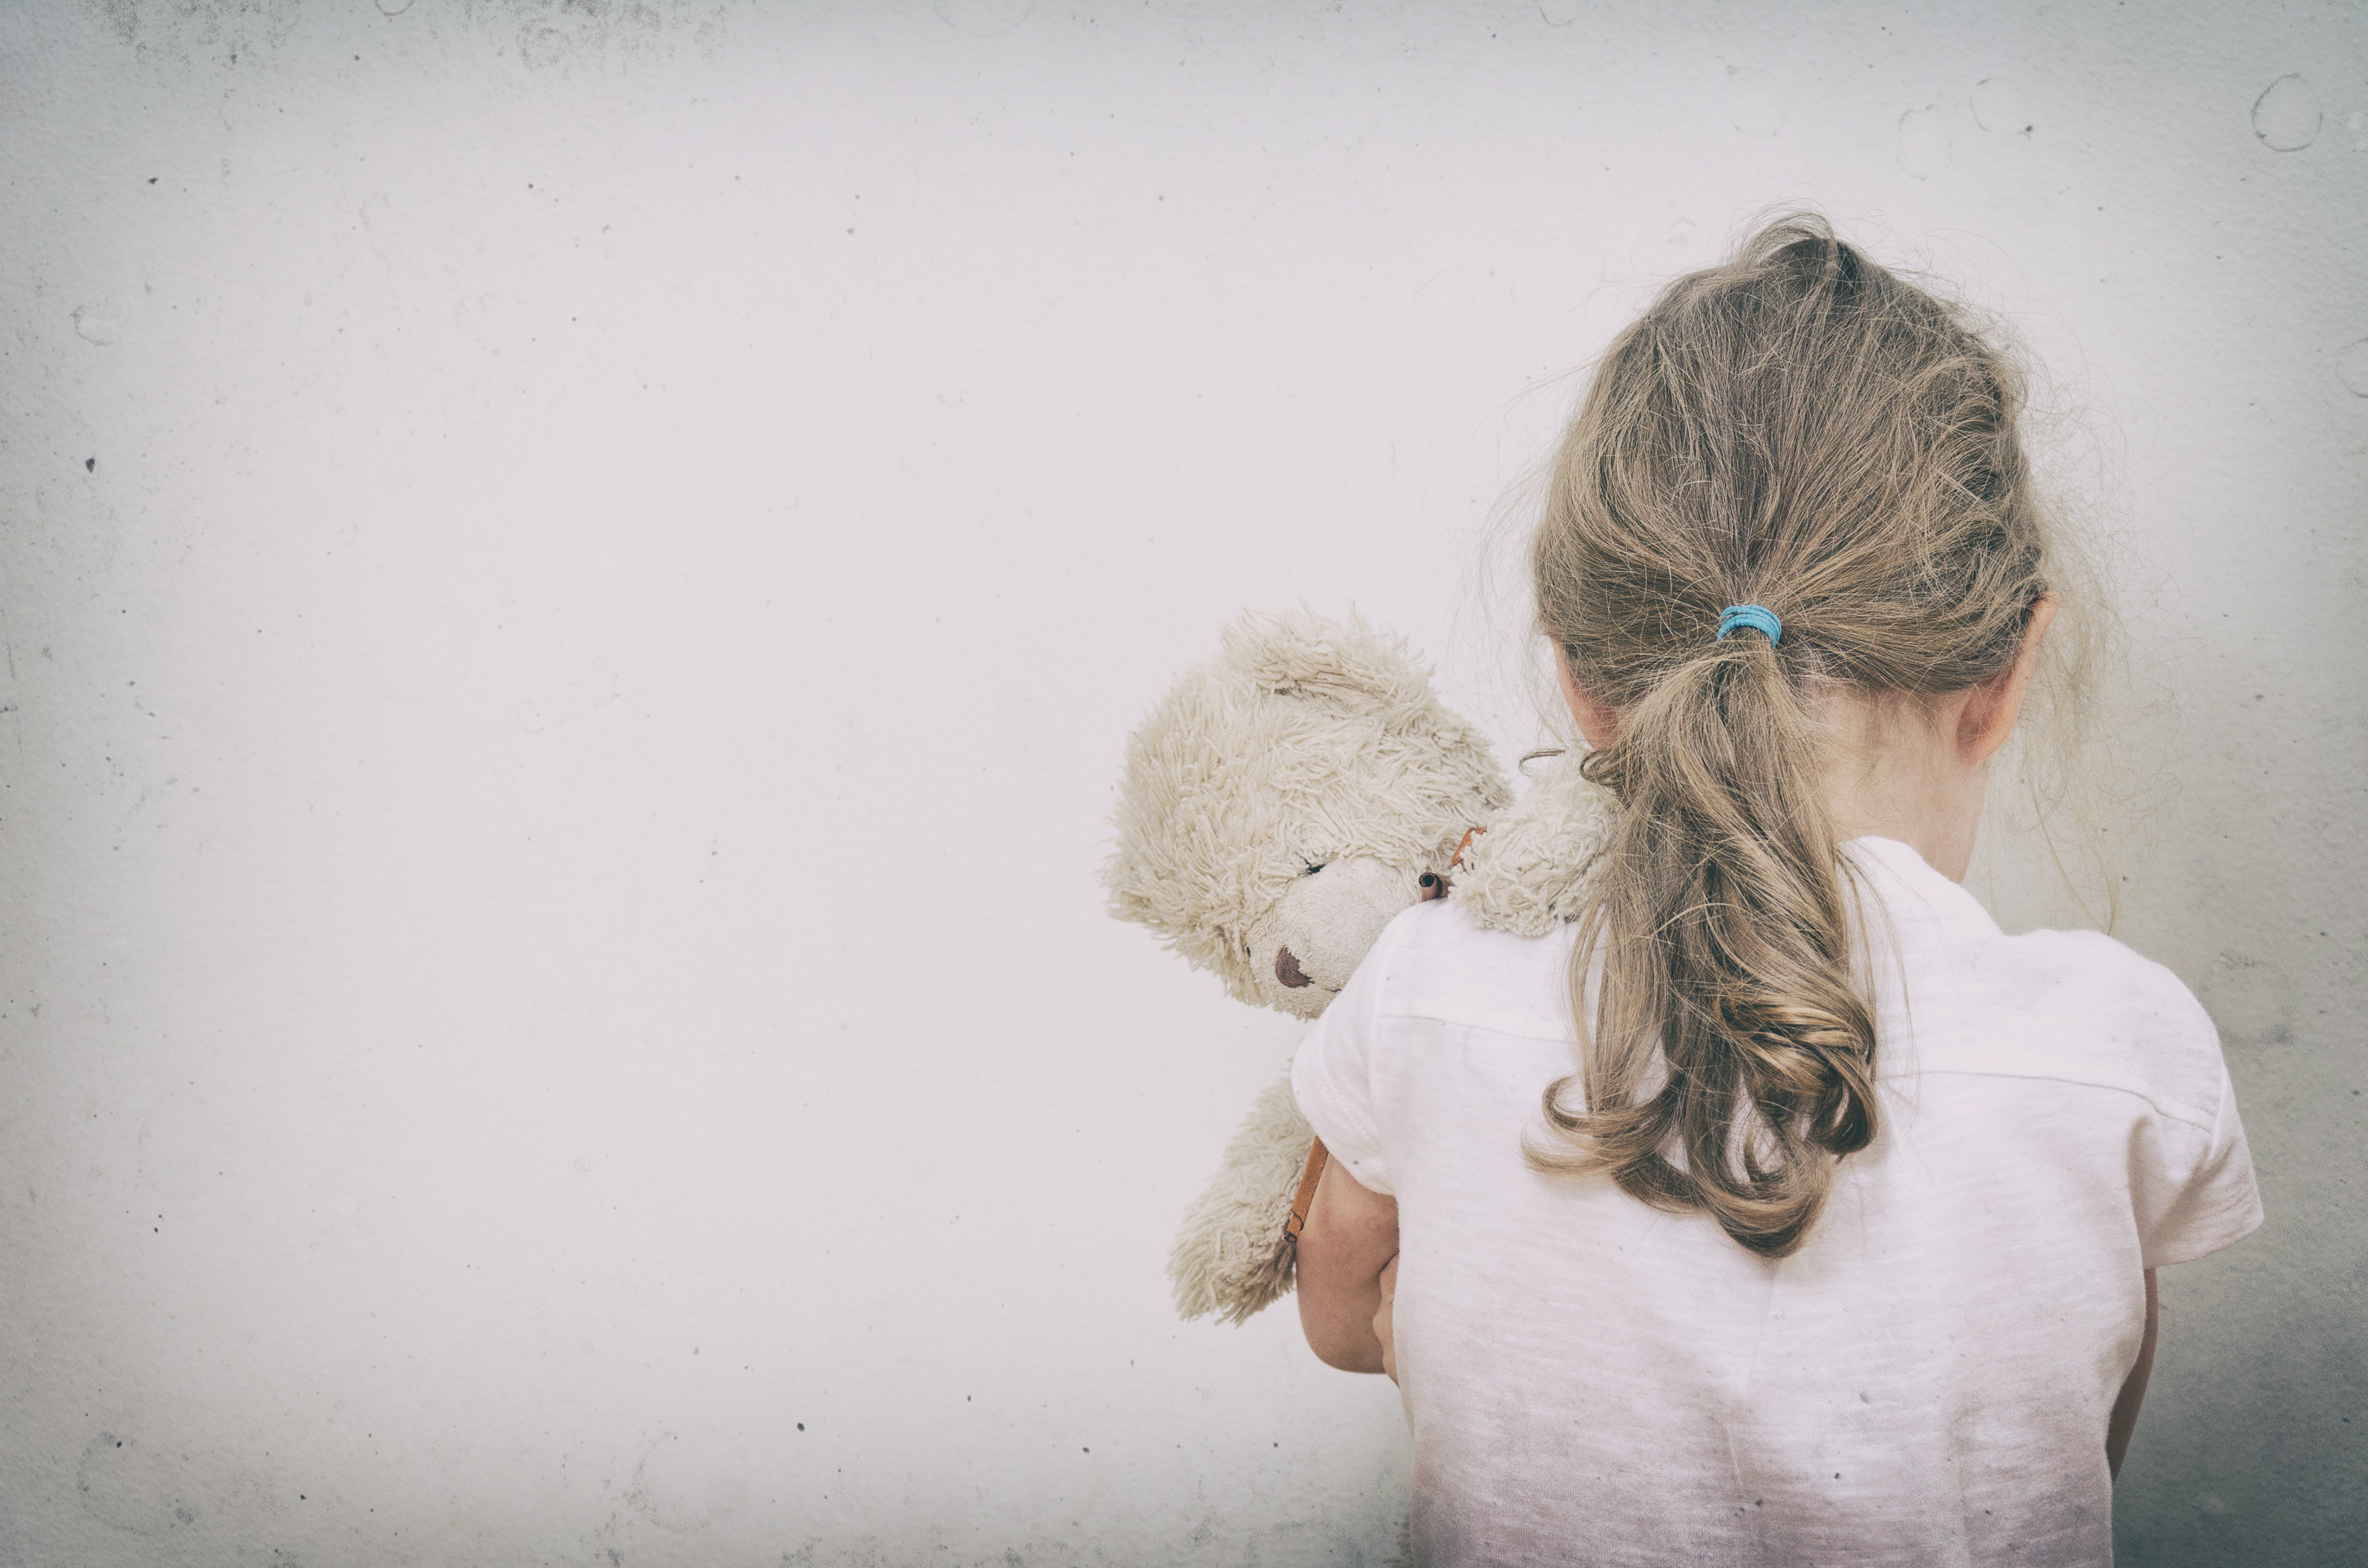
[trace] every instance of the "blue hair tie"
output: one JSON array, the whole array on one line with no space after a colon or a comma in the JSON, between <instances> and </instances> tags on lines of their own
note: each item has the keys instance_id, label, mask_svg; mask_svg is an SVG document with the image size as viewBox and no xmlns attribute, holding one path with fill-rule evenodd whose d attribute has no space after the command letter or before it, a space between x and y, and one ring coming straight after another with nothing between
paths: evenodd
<instances>
[{"instance_id":1,"label":"blue hair tie","mask_svg":"<svg viewBox=\"0 0 2368 1568\"><path fill-rule=\"evenodd\" d=\"M1723 641L1738 629L1750 629L1761 631L1768 637L1771 646L1781 642L1782 625L1780 618L1766 607L1753 604L1729 607L1724 611L1718 626L1717 638Z\"/></svg>"}]
</instances>

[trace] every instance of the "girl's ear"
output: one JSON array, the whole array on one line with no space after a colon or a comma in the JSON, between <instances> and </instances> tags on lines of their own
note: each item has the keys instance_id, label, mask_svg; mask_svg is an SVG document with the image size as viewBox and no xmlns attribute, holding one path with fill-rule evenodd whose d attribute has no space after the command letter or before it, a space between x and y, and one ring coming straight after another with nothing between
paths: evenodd
<instances>
[{"instance_id":1,"label":"girl's ear","mask_svg":"<svg viewBox=\"0 0 2368 1568\"><path fill-rule=\"evenodd\" d=\"M2057 596L2048 591L2032 605L2016 658L2007 671L1974 691L1959 712L1956 743L1961 759L1968 764L1979 764L1997 753L2011 733L2024 694L2034 671L2044 637L2058 608Z\"/></svg>"},{"instance_id":2,"label":"girl's ear","mask_svg":"<svg viewBox=\"0 0 2368 1568\"><path fill-rule=\"evenodd\" d=\"M1600 702L1578 685L1561 649L1557 645L1552 653L1563 696L1588 745L1591 748L1600 749L1611 744L1616 736L1617 710Z\"/></svg>"}]
</instances>

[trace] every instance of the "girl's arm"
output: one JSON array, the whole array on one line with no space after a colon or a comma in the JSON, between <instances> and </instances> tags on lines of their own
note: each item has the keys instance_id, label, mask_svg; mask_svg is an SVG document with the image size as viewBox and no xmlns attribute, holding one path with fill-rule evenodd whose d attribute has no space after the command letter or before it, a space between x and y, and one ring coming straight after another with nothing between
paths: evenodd
<instances>
[{"instance_id":1,"label":"girl's arm","mask_svg":"<svg viewBox=\"0 0 2368 1568\"><path fill-rule=\"evenodd\" d=\"M1326 1164L1305 1223L1297 1241L1297 1291L1303 1332L1320 1360L1336 1369L1360 1372L1384 1372L1384 1347L1375 1321L1383 1305L1382 1273L1399 1249L1395 1199L1372 1192L1354 1180L1337 1159Z\"/></svg>"},{"instance_id":2,"label":"girl's arm","mask_svg":"<svg viewBox=\"0 0 2368 1568\"><path fill-rule=\"evenodd\" d=\"M2116 1480L2133 1436L2148 1380L2157 1343L2159 1315L2156 1269L2145 1270L2146 1325L2139 1353L2111 1413L2105 1438L2110 1471Z\"/></svg>"}]
</instances>

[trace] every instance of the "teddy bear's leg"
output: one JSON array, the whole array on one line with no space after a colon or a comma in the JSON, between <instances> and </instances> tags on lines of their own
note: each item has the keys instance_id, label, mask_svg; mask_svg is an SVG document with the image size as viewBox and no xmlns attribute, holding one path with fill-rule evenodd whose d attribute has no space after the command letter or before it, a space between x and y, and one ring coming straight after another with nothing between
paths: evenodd
<instances>
[{"instance_id":1,"label":"teddy bear's leg","mask_svg":"<svg viewBox=\"0 0 2368 1568\"><path fill-rule=\"evenodd\" d=\"M1286 1293L1292 1285L1294 1255L1282 1232L1315 1134L1295 1104L1287 1074L1261 1095L1225 1148L1219 1171L1184 1215L1170 1255L1168 1270L1179 1315L1187 1321L1212 1314L1237 1324Z\"/></svg>"}]
</instances>

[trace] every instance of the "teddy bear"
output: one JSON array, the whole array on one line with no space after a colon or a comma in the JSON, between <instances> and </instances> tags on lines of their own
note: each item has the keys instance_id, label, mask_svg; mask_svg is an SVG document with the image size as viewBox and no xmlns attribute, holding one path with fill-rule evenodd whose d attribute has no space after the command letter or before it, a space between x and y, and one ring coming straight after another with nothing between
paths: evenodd
<instances>
[{"instance_id":1,"label":"teddy bear","mask_svg":"<svg viewBox=\"0 0 2368 1568\"><path fill-rule=\"evenodd\" d=\"M1560 756L1517 806L1484 735L1442 703L1405 644L1355 618L1340 622L1302 611L1245 614L1223 631L1216 656L1182 675L1130 737L1111 822L1116 845L1102 872L1113 915L1147 926L1193 967L1212 971L1235 998L1311 1020L1320 1015L1391 919L1423 898L1452 895L1488 926L1535 936L1579 914L1586 864L1603 838L1612 802ZM1224 1149L1216 1176L1183 1216L1167 1264L1179 1316L1241 1323L1291 1290L1296 1250L1284 1227L1308 1173L1314 1133L1293 1102L1287 1074L1261 1093Z\"/></svg>"}]
</instances>

